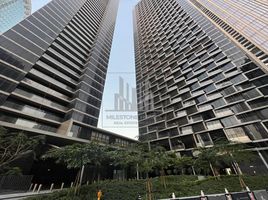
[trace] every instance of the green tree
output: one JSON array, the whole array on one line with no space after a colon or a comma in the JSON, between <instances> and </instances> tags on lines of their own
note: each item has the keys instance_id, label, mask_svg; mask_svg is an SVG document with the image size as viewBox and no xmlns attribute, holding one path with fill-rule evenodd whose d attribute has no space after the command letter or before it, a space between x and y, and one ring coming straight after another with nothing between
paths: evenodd
<instances>
[{"instance_id":1,"label":"green tree","mask_svg":"<svg viewBox=\"0 0 268 200\"><path fill-rule=\"evenodd\" d=\"M135 169L136 173L136 178L139 179L140 177L140 172L142 172L148 168L148 164L147 167L145 162L144 164L144 160L146 153L147 151L148 153L148 146L143 144L135 144L125 149L116 149L110 152L109 151L110 156L113 160L113 164L117 166L121 166L124 169L131 167Z\"/></svg>"},{"instance_id":2,"label":"green tree","mask_svg":"<svg viewBox=\"0 0 268 200\"><path fill-rule=\"evenodd\" d=\"M160 180L164 187L165 189L166 187L166 185L165 170L169 168L174 165L175 161L177 158L176 154L172 152L168 152L162 147L153 147L150 152L152 155L152 167L159 171L160 173Z\"/></svg>"},{"instance_id":3,"label":"green tree","mask_svg":"<svg viewBox=\"0 0 268 200\"><path fill-rule=\"evenodd\" d=\"M248 147L244 144L240 143L229 143L226 141L217 141L213 147L209 148L200 148L196 150L197 158L195 161L195 167L204 171L206 173L204 174L209 174L210 169L215 177L216 176L220 175L219 173L219 169L227 165L232 166L236 174L241 174L241 170L240 170L238 165L237 162L247 162L252 160L256 158L255 157L252 151L248 150L247 151Z\"/></svg>"},{"instance_id":4,"label":"green tree","mask_svg":"<svg viewBox=\"0 0 268 200\"><path fill-rule=\"evenodd\" d=\"M25 134L21 132L10 132L6 129L2 127L0 127L0 172L3 173L8 170L13 170L9 166L13 161L31 153L35 153L36 148L40 145L44 143L45 139L43 136L39 136L29 137ZM15 171L18 171L17 167Z\"/></svg>"},{"instance_id":5,"label":"green tree","mask_svg":"<svg viewBox=\"0 0 268 200\"><path fill-rule=\"evenodd\" d=\"M147 179L148 177L149 179L149 173L152 172L155 167L156 167L157 163L155 155L156 154L152 151L147 151L143 153L142 158L142 162L139 164L140 172L145 173Z\"/></svg>"},{"instance_id":6,"label":"green tree","mask_svg":"<svg viewBox=\"0 0 268 200\"><path fill-rule=\"evenodd\" d=\"M242 143L234 143L220 142L216 144L214 148L217 153L217 158L223 163L227 165L232 166L235 172L235 173L239 174L243 174L242 173L239 167L238 163L244 162L248 162L252 161L256 159L256 155L254 154L252 150L250 150L248 146Z\"/></svg>"},{"instance_id":7,"label":"green tree","mask_svg":"<svg viewBox=\"0 0 268 200\"><path fill-rule=\"evenodd\" d=\"M174 168L180 171L182 175L186 173L185 172L188 168L193 166L194 165L194 161L192 157L184 156L180 157L178 157L174 158L173 163Z\"/></svg>"},{"instance_id":8,"label":"green tree","mask_svg":"<svg viewBox=\"0 0 268 200\"><path fill-rule=\"evenodd\" d=\"M204 174L207 175L211 172L210 171L212 172L213 176L216 176L216 171L215 173L214 165L217 165L218 160L217 159L217 153L216 149L212 147L211 148L207 148L203 147L202 148L198 148L195 152L196 156L197 154L197 158L194 162L194 165L198 172L199 174L202 170Z\"/></svg>"},{"instance_id":9,"label":"green tree","mask_svg":"<svg viewBox=\"0 0 268 200\"><path fill-rule=\"evenodd\" d=\"M61 148L54 148L49 150L43 157L45 159L51 158L56 160L56 163L61 163L65 164L68 168L80 169L79 173L78 171L77 179L76 183L80 185L82 184L84 167L86 165L93 165L98 171L98 181L100 178L99 168L107 159L108 161L108 157L107 150L108 152L108 147L102 145L94 142L92 142L88 144L76 144L65 146Z\"/></svg>"},{"instance_id":10,"label":"green tree","mask_svg":"<svg viewBox=\"0 0 268 200\"><path fill-rule=\"evenodd\" d=\"M127 174L125 173L129 167L134 166L136 163L134 159L134 158L127 149L117 149L119 148L108 151L109 158L111 159L111 164L114 166L119 167L124 170L124 173L127 179ZM123 178L125 178L124 176Z\"/></svg>"}]
</instances>

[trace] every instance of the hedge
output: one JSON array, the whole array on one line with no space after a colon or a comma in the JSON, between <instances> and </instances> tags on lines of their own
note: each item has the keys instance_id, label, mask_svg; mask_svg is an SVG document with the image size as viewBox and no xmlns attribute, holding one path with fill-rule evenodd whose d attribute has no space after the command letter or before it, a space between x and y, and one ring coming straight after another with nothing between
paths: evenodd
<instances>
[{"instance_id":1,"label":"hedge","mask_svg":"<svg viewBox=\"0 0 268 200\"><path fill-rule=\"evenodd\" d=\"M224 193L224 188L226 188L231 192L237 192L242 190L238 176L222 176L218 179L211 177L207 178L203 180L197 180L197 176L167 176L165 179L167 184L167 188L165 189L159 177L151 179L152 185L153 195L154 199L168 198L173 191L177 197L199 195L202 189L206 195L207 194ZM75 196L73 190L67 189L59 192L55 192L51 194L29 198L28 200L96 200L96 193L98 189L101 189L103 193L103 200L136 200L138 194L142 195L142 199L146 199L146 180L119 181L113 180L109 180L105 181L101 181L100 183L95 183L88 186L83 186L80 190L79 196ZM268 176L243 176L243 180L250 189L254 190L261 189L265 189L268 185Z\"/></svg>"}]
</instances>

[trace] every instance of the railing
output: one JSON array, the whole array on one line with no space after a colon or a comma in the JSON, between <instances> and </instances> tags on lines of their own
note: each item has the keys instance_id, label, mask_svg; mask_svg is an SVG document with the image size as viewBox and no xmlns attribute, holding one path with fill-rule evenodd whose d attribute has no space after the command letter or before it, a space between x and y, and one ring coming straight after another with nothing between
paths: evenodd
<instances>
[{"instance_id":1,"label":"railing","mask_svg":"<svg viewBox=\"0 0 268 200\"><path fill-rule=\"evenodd\" d=\"M234 200L238 200L242 199L249 200L255 199L253 200L267 200L268 198L268 192L265 190L259 190L255 191L250 191L238 192L221 194L203 195L198 196L186 197L173 198L161 199L162 200L230 200L228 199Z\"/></svg>"}]
</instances>

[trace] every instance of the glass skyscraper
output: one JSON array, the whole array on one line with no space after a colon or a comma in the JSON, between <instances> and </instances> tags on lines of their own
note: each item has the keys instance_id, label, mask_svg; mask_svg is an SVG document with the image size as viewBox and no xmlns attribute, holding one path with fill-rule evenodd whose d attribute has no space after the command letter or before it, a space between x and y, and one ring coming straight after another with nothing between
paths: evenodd
<instances>
[{"instance_id":1,"label":"glass skyscraper","mask_svg":"<svg viewBox=\"0 0 268 200\"><path fill-rule=\"evenodd\" d=\"M44 134L49 137L71 137L75 140L95 140L105 143L124 145L128 144L128 139L97 128L98 120L112 41L119 0L54 0L0 36L0 125L14 129L40 134Z\"/></svg>"},{"instance_id":2,"label":"glass skyscraper","mask_svg":"<svg viewBox=\"0 0 268 200\"><path fill-rule=\"evenodd\" d=\"M197 8L201 10L208 15L208 12L212 12L214 16L219 18L227 24L228 24L234 29L241 33L244 37L248 38L254 44L267 53L268 51L268 1L242 0L228 0L222 1L218 0L214 1L204 0L193 0L192 2Z\"/></svg>"},{"instance_id":3,"label":"glass skyscraper","mask_svg":"<svg viewBox=\"0 0 268 200\"><path fill-rule=\"evenodd\" d=\"M17 24L19 22L31 14L31 0L1 0L0 5L0 34L1 34Z\"/></svg>"},{"instance_id":4,"label":"glass skyscraper","mask_svg":"<svg viewBox=\"0 0 268 200\"><path fill-rule=\"evenodd\" d=\"M192 156L192 150L198 147L210 147L220 139L232 142L240 142L248 144L259 155L264 171L268 169L268 86L267 65L268 61L267 46L267 20L268 6L264 1L241 1L173 0L141 0L135 8L134 13L136 73L140 140L153 145L160 145L169 150L175 151L181 156L185 155Z\"/></svg>"}]
</instances>

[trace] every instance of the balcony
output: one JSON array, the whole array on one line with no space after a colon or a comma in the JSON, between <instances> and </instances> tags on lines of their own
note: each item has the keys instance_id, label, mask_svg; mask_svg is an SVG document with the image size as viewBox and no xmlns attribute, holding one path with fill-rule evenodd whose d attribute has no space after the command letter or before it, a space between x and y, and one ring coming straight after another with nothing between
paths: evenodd
<instances>
[{"instance_id":1,"label":"balcony","mask_svg":"<svg viewBox=\"0 0 268 200\"><path fill-rule=\"evenodd\" d=\"M193 132L193 130L191 126L186 126L188 127L182 127L181 129L181 133L184 134L192 134Z\"/></svg>"},{"instance_id":2,"label":"balcony","mask_svg":"<svg viewBox=\"0 0 268 200\"><path fill-rule=\"evenodd\" d=\"M203 111L212 110L213 109L211 105L201 105L203 106L199 106L198 111L201 111L199 112Z\"/></svg>"},{"instance_id":3,"label":"balcony","mask_svg":"<svg viewBox=\"0 0 268 200\"><path fill-rule=\"evenodd\" d=\"M219 120L215 120L217 121L211 121L206 123L208 130L211 130L222 129L223 127Z\"/></svg>"},{"instance_id":4,"label":"balcony","mask_svg":"<svg viewBox=\"0 0 268 200\"><path fill-rule=\"evenodd\" d=\"M177 118L178 117L182 117L187 116L187 114L185 110L184 111L180 111L176 113Z\"/></svg>"},{"instance_id":5,"label":"balcony","mask_svg":"<svg viewBox=\"0 0 268 200\"><path fill-rule=\"evenodd\" d=\"M222 110L217 110L215 111L216 115L216 117L220 117L218 118L228 116L233 114L232 110L228 109L220 109Z\"/></svg>"}]
</instances>

